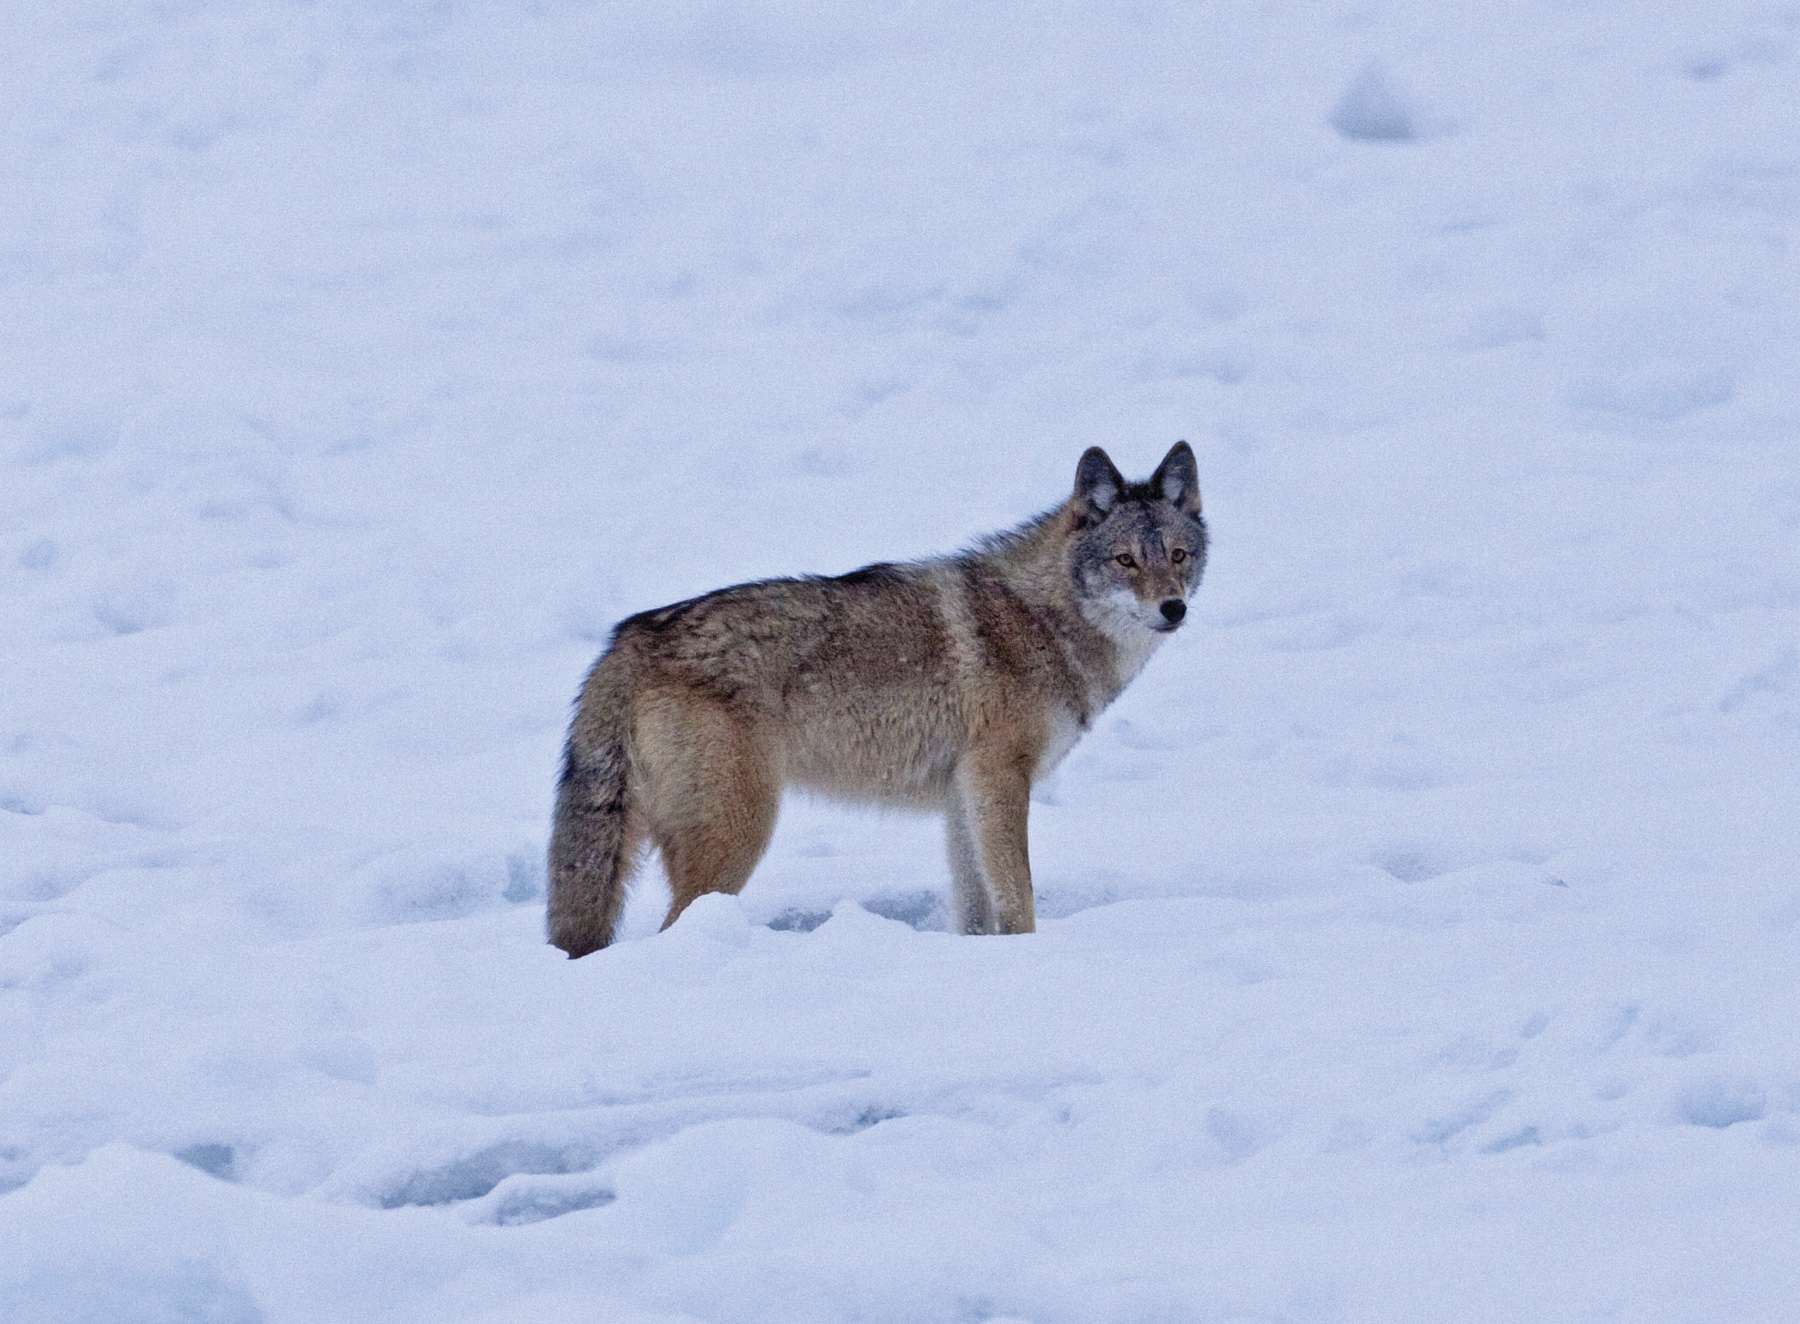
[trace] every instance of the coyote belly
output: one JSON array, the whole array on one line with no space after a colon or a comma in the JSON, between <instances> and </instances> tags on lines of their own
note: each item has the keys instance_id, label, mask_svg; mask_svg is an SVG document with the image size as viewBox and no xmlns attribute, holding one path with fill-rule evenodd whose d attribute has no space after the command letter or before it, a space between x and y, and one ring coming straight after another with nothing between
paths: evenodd
<instances>
[{"instance_id":1,"label":"coyote belly","mask_svg":"<svg viewBox=\"0 0 1800 1324\"><path fill-rule=\"evenodd\" d=\"M673 891L665 928L701 893L741 891L769 841L783 787L798 786L851 802L918 808L944 813L956 921L964 933L1030 933L1036 924L1026 838L1030 787L1059 761L1182 620L1205 565L1207 540L1192 450L1178 442L1147 483L1127 483L1099 447L1083 454L1069 499L1012 530L987 537L965 552L923 561L872 565L842 576L770 580L738 585L626 619L583 683L567 740L549 854L549 941L576 958L607 945L614 935L630 877L647 847L659 851Z\"/></svg>"}]
</instances>

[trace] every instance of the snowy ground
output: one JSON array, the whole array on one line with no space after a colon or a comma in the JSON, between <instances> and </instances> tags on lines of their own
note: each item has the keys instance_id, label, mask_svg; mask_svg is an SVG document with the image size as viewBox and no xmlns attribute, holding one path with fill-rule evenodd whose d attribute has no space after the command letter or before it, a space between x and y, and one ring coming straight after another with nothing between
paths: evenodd
<instances>
[{"instance_id":1,"label":"snowy ground","mask_svg":"<svg viewBox=\"0 0 1800 1324\"><path fill-rule=\"evenodd\" d=\"M1573 3L908 6L218 4L12 4L0 21L0 1139L0 1317L12 1324L376 1321L1793 1321L1800 1296L1800 5ZM613 619L726 581L936 551L1058 499L1094 441L1141 475L1178 435L1196 444L1216 550L1195 618L1045 788L1032 822L1043 931L1019 940L946 935L936 825L794 802L752 887L655 937L662 883L645 879L620 947L572 964L541 943L542 846L566 702Z\"/></svg>"}]
</instances>

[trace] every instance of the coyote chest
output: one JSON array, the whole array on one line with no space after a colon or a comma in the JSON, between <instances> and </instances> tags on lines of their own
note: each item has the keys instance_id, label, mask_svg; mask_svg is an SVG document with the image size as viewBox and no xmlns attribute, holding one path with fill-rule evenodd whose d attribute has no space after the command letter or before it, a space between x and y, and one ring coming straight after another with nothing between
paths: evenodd
<instances>
[{"instance_id":1,"label":"coyote chest","mask_svg":"<svg viewBox=\"0 0 1800 1324\"><path fill-rule=\"evenodd\" d=\"M1053 772L1086 732L1085 728L1074 714L1065 709L1059 709L1052 717L1042 753L1037 762L1033 778L1034 782L1043 780Z\"/></svg>"}]
</instances>

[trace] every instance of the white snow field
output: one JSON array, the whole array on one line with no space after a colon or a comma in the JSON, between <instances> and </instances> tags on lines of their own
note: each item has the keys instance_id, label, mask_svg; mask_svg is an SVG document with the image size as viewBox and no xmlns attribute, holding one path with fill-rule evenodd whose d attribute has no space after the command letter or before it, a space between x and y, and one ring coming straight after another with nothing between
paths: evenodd
<instances>
[{"instance_id":1,"label":"white snow field","mask_svg":"<svg viewBox=\"0 0 1800 1324\"><path fill-rule=\"evenodd\" d=\"M1800 12L1793 1L1006 5L68 2L0 10L0 1259L0 1321L42 1324L1306 1321L1800 1320ZM949 935L938 825L794 800L752 885L657 934L665 888L646 871L618 946L572 963L542 942L543 848L567 702L618 617L733 581L941 551L1061 499L1089 443L1140 477L1183 435L1198 451L1215 552L1192 619L1040 792L1032 827L1042 931L1004 940Z\"/></svg>"}]
</instances>

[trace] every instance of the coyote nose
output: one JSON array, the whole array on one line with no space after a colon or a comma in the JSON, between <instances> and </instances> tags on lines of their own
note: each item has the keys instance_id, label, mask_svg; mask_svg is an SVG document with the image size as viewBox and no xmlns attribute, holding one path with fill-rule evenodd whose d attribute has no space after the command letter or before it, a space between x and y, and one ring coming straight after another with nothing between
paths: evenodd
<instances>
[{"instance_id":1,"label":"coyote nose","mask_svg":"<svg viewBox=\"0 0 1800 1324\"><path fill-rule=\"evenodd\" d=\"M1187 608L1184 600L1172 598L1161 601L1160 610L1164 618L1171 623L1178 623L1184 619Z\"/></svg>"}]
</instances>

